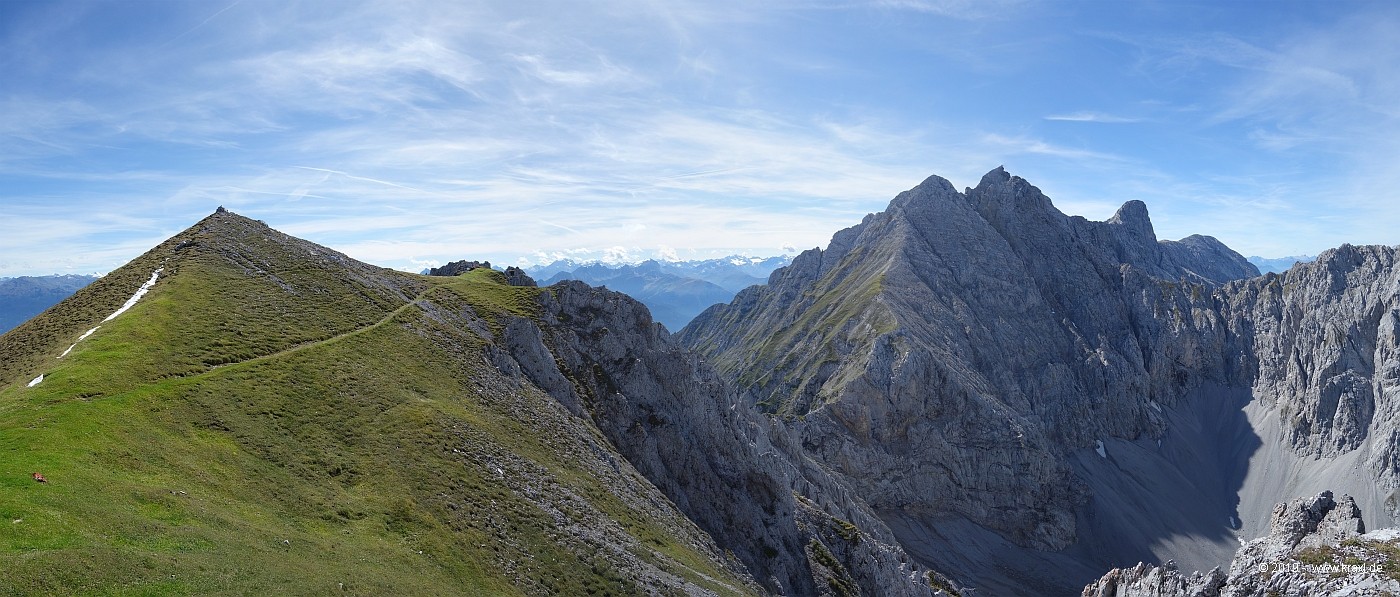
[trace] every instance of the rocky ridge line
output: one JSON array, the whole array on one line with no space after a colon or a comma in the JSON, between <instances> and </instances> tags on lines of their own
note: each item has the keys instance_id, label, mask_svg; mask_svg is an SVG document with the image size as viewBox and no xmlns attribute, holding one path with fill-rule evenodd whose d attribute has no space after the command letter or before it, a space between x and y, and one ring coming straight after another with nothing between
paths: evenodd
<instances>
[{"instance_id":1,"label":"rocky ridge line","mask_svg":"<svg viewBox=\"0 0 1400 597\"><path fill-rule=\"evenodd\" d=\"M962 193L937 176L896 197L885 212L869 215L859 225L836 233L825 250L809 249L771 277L769 285L742 291L731 304L712 307L679 333L682 342L706 355L767 410L792 419L812 456L849 477L876 509L903 512L922 518L959 514L1028 548L1059 550L1076 541L1075 510L1088 500L1088 490L1075 480L1063 452L1108 437L1160 437L1165 427L1156 404L1171 404L1187 385L1230 380L1239 373L1201 360L1225 351L1226 331L1222 318L1191 303L1224 281L1258 274L1252 265L1213 239L1196 237L1174 243L1157 241L1142 203L1129 202L1108 222L1094 222L1058 213L1039 189L999 168Z\"/></svg>"},{"instance_id":2,"label":"rocky ridge line","mask_svg":"<svg viewBox=\"0 0 1400 597\"><path fill-rule=\"evenodd\" d=\"M730 304L711 307L678 334L683 343L702 353L758 407L787 422L809 456L847 480L919 558L973 583L1014 594L1076 590L1104 569L1137 559L1177 557L1199 568L1231 557L1238 539L1266 531L1271 506L1279 497L1336 488L1351 494L1368 517L1390 523L1400 516L1400 285L1393 248L1344 246L1280 275L1261 276L1249 262L1211 237L1158 241L1143 203L1131 200L1103 223L1061 214L1039 189L999 168L961 193L937 176L896 197L886 210L834 235L827 247L804 252L763 286L743 290Z\"/></svg>"},{"instance_id":3,"label":"rocky ridge line","mask_svg":"<svg viewBox=\"0 0 1400 597\"><path fill-rule=\"evenodd\" d=\"M802 595L832 594L937 595L934 585L954 589L952 581L913 562L890 533L852 489L801 453L800 445L788 430L742 404L732 388L652 321L645 307L628 296L576 282L561 282L542 293L540 321L517 318L506 327L494 364L539 386L575 414L593 421L616 448L722 547L734 553L764 589L775 594Z\"/></svg>"}]
</instances>

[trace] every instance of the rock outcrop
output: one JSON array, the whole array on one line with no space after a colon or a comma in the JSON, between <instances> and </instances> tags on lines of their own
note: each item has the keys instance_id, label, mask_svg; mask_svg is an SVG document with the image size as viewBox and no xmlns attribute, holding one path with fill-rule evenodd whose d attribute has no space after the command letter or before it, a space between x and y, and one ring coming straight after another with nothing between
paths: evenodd
<instances>
[{"instance_id":1,"label":"rock outcrop","mask_svg":"<svg viewBox=\"0 0 1400 597\"><path fill-rule=\"evenodd\" d=\"M1316 597L1400 594L1400 534L1393 529L1367 535L1359 507L1349 495L1335 501L1329 490L1310 498L1300 498L1274 507L1269 534L1242 545L1226 575L1218 567L1207 573L1182 574L1174 565L1155 566L1141 563L1131 568L1113 570L1083 589L1082 597Z\"/></svg>"},{"instance_id":2,"label":"rock outcrop","mask_svg":"<svg viewBox=\"0 0 1400 597\"><path fill-rule=\"evenodd\" d=\"M429 269L425 274L435 276L455 276L479 268L492 268L490 261L460 260L455 262L451 262L439 267Z\"/></svg>"},{"instance_id":3,"label":"rock outcrop","mask_svg":"<svg viewBox=\"0 0 1400 597\"><path fill-rule=\"evenodd\" d=\"M512 266L508 266L503 272L507 283L513 286L532 287L537 286L536 281L522 269Z\"/></svg>"},{"instance_id":4,"label":"rock outcrop","mask_svg":"<svg viewBox=\"0 0 1400 597\"><path fill-rule=\"evenodd\" d=\"M932 585L952 587L952 582L910 561L890 532L852 490L807 457L781 426L749 408L717 374L652 321L645 307L626 295L572 281L553 285L542 294L540 320L515 319L506 329L496 365L534 383L572 411L591 420L628 461L724 548L734 553L768 592L791 595L846 594L933 595Z\"/></svg>"}]
</instances>

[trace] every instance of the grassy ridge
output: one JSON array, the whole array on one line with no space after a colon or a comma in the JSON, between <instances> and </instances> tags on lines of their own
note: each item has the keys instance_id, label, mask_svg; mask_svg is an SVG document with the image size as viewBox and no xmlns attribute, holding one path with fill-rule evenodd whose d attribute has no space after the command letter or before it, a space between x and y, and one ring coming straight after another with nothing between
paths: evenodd
<instances>
[{"instance_id":1,"label":"grassy ridge","mask_svg":"<svg viewBox=\"0 0 1400 597\"><path fill-rule=\"evenodd\" d=\"M536 390L496 370L482 354L506 317L532 315L538 289L507 287L495 272L480 271L449 280L383 273L390 281L329 275L335 269L282 258L244 267L270 250L246 248L233 259L209 242L206 251L177 256L178 265L141 302L85 341L65 359L34 360L47 371L44 383L26 389L22 372L0 391L0 594L352 593L361 594L632 594L666 590L680 579L724 593L745 591L705 538L629 468L620 471L599 434ZM397 300L387 289L413 289L418 301ZM308 288L324 289L311 309L303 301ZM113 299L89 297L100 314ZM38 470L51 480L40 485L29 478Z\"/></svg>"}]
</instances>

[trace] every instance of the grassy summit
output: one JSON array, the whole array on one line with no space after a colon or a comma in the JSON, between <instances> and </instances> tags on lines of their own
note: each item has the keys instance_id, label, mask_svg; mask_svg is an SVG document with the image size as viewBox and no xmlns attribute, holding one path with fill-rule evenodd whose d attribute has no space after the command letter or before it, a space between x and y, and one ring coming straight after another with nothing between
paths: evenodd
<instances>
[{"instance_id":1,"label":"grassy summit","mask_svg":"<svg viewBox=\"0 0 1400 597\"><path fill-rule=\"evenodd\" d=\"M0 338L0 593L183 594L187 593L530 594L629 594L702 587L721 593L747 593L749 585L705 536L621 458L589 423L571 415L535 387L494 368L486 356L506 318L531 316L539 289L507 286L498 273L479 269L455 278L429 278L376 268L230 213L220 211ZM158 267L163 270L151 291L128 311L103 323ZM58 358L84 331L99 329Z\"/></svg>"}]
</instances>

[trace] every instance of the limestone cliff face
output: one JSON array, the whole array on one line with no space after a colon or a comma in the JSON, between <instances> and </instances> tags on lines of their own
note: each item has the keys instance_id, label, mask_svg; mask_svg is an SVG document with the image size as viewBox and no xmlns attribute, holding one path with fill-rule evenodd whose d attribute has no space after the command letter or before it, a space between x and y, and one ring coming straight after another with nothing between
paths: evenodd
<instances>
[{"instance_id":1,"label":"limestone cliff face","mask_svg":"<svg viewBox=\"0 0 1400 597\"><path fill-rule=\"evenodd\" d=\"M1087 571L1127 557L1221 564L1242 540L1269 531L1271 505L1280 498L1336 487L1349 492L1366 515L1387 525L1400 518L1400 284L1395 248L1343 246L1282 274L1261 275L1248 261L1209 236L1158 241L1143 203L1131 200L1103 223L1063 215L1038 188L998 168L961 193L937 176L896 197L886 210L834 235L827 249L806 251L762 286L742 291L730 305L712 307L679 333L680 340L705 355L760 408L787 422L807 454L852 484L911 551L975 584L1010 593L1060 592ZM1219 579L1177 576L1171 582L1196 588Z\"/></svg>"},{"instance_id":2,"label":"limestone cliff face","mask_svg":"<svg viewBox=\"0 0 1400 597\"><path fill-rule=\"evenodd\" d=\"M1394 594L1400 591L1400 582L1395 575L1398 532L1394 529L1367 534L1359 508L1349 495L1335 501L1331 492L1323 492L1311 498L1301 498L1277 505L1273 512L1269 534L1242 545L1226 574L1217 568L1205 573L1182 573L1174 565L1154 566L1141 563L1133 567L1113 570L1083 589L1083 597L1315 597Z\"/></svg>"},{"instance_id":3,"label":"limestone cliff face","mask_svg":"<svg viewBox=\"0 0 1400 597\"><path fill-rule=\"evenodd\" d=\"M1248 354L1258 369L1253 388L1259 402L1277 412L1283 443L1300 456L1329 459L1355 453L1383 492L1383 509L1392 519L1400 515L1396 492L1400 485L1400 333L1400 273L1396 269L1396 248L1374 246L1362 247L1344 245L1280 275L1271 275L1231 286L1228 295L1231 326L1250 347Z\"/></svg>"},{"instance_id":4,"label":"limestone cliff face","mask_svg":"<svg viewBox=\"0 0 1400 597\"><path fill-rule=\"evenodd\" d=\"M853 491L804 455L787 430L743 404L728 383L652 321L646 308L628 296L576 282L561 282L542 293L540 320L517 319L504 330L503 349L496 353L497 365L539 386L577 415L590 419L620 453L722 547L734 553L766 590L779 594L804 595L831 594L933 595L932 585L951 582L911 562L890 533Z\"/></svg>"},{"instance_id":5,"label":"limestone cliff face","mask_svg":"<svg viewBox=\"0 0 1400 597\"><path fill-rule=\"evenodd\" d=\"M767 410L790 419L814 457L851 479L876 509L920 517L962 516L1033 549L1061 549L1076 541L1075 510L1091 497L1072 472L1065 451L1093 446L1098 437L1160 437L1165 427L1160 411L1195 384L1241 379L1236 363L1217 358L1233 340L1210 296L1219 283L1258 274L1251 264L1213 239L1197 237L1178 242L1158 242L1141 202L1130 202L1106 223L1065 216L1034 186L997 168L964 193L937 176L895 198L887 210L835 235L827 249L807 251L771 277L768 286L746 289L730 305L713 307L679 333L681 340L706 355Z\"/></svg>"}]
</instances>

